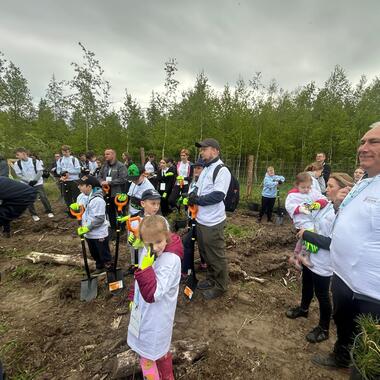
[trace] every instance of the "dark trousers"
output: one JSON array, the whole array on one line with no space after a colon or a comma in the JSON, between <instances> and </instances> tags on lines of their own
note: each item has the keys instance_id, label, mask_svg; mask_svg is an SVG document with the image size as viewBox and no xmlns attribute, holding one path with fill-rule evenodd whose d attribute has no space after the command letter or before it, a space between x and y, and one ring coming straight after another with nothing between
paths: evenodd
<instances>
[{"instance_id":1,"label":"dark trousers","mask_svg":"<svg viewBox=\"0 0 380 380\"><path fill-rule=\"evenodd\" d=\"M270 221L272 217L273 210L276 198L269 198L262 196L261 207L261 209L259 215L260 219L265 214L267 215L268 221Z\"/></svg>"},{"instance_id":2,"label":"dark trousers","mask_svg":"<svg viewBox=\"0 0 380 380\"><path fill-rule=\"evenodd\" d=\"M104 199L106 203L106 210L112 231L116 231L117 224L117 220L118 212L117 207L115 204L115 197L109 197L105 196ZM121 231L125 231L125 224L121 224ZM122 210L122 214L125 215L126 205Z\"/></svg>"},{"instance_id":3,"label":"dark trousers","mask_svg":"<svg viewBox=\"0 0 380 380\"><path fill-rule=\"evenodd\" d=\"M192 233L191 228L188 233L187 233L182 237L182 241L184 250L184 256L182 268L182 273L186 273L187 274L189 269L190 269L195 272L194 263L194 262L195 241L192 240ZM205 262L204 258L200 254L201 263L204 264Z\"/></svg>"},{"instance_id":4,"label":"dark trousers","mask_svg":"<svg viewBox=\"0 0 380 380\"><path fill-rule=\"evenodd\" d=\"M62 187L63 195L65 203L69 208L70 204L75 203L77 200L78 195L79 197L80 192L77 181L66 181L62 182Z\"/></svg>"},{"instance_id":5,"label":"dark trousers","mask_svg":"<svg viewBox=\"0 0 380 380\"><path fill-rule=\"evenodd\" d=\"M197 237L199 252L204 258L208 266L207 278L215 283L215 288L225 291L227 290L228 282L229 278L228 274L227 261L225 254L225 250L224 229L225 221L224 221L214 226L205 226L197 223Z\"/></svg>"},{"instance_id":6,"label":"dark trousers","mask_svg":"<svg viewBox=\"0 0 380 380\"><path fill-rule=\"evenodd\" d=\"M330 281L331 277L327 277L321 276L313 272L305 266L303 266L302 273L302 292L301 309L308 310L311 302L314 296L315 295L319 303L320 318L319 319L319 326L325 330L329 330L329 328L332 310L331 302L329 292L330 285Z\"/></svg>"},{"instance_id":7,"label":"dark trousers","mask_svg":"<svg viewBox=\"0 0 380 380\"><path fill-rule=\"evenodd\" d=\"M97 269L101 269L104 268L105 264L109 263L112 261L112 257L110 251L109 245L109 241L108 237L104 237L106 238L98 239L86 239L89 249L91 255L94 260L95 260Z\"/></svg>"},{"instance_id":8,"label":"dark trousers","mask_svg":"<svg viewBox=\"0 0 380 380\"><path fill-rule=\"evenodd\" d=\"M38 186L34 186L41 201L44 207L46 213L51 213L52 211L52 209L43 185L36 185ZM34 203L28 207L29 212L30 210L31 215L37 215L37 214Z\"/></svg>"},{"instance_id":9,"label":"dark trousers","mask_svg":"<svg viewBox=\"0 0 380 380\"><path fill-rule=\"evenodd\" d=\"M179 198L181 193L183 194L188 192L189 186L188 184L182 187L182 190L179 185L175 185L172 190L169 196L169 206L173 208L177 206L177 201Z\"/></svg>"},{"instance_id":10,"label":"dark trousers","mask_svg":"<svg viewBox=\"0 0 380 380\"><path fill-rule=\"evenodd\" d=\"M358 333L358 327L355 320L359 315L366 315L371 314L380 319L380 301L373 301L358 299L351 289L334 273L332 280L333 310L334 319L337 329L337 340L335 344L334 351L337 357L337 360L341 360L345 364L350 363L349 350L354 338Z\"/></svg>"}]
</instances>

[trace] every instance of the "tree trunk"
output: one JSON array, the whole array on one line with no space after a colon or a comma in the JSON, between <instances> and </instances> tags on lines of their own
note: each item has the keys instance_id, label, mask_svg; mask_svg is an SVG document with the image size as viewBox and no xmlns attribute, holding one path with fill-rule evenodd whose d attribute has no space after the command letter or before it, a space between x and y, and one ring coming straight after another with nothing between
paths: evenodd
<instances>
[{"instance_id":1,"label":"tree trunk","mask_svg":"<svg viewBox=\"0 0 380 380\"><path fill-rule=\"evenodd\" d=\"M33 263L51 263L55 264L73 266L82 268L84 264L83 265L83 260L81 256L77 255L70 255L60 254L46 253L31 251L25 258L29 260ZM95 269L95 261L88 259L88 262L90 269Z\"/></svg>"}]
</instances>

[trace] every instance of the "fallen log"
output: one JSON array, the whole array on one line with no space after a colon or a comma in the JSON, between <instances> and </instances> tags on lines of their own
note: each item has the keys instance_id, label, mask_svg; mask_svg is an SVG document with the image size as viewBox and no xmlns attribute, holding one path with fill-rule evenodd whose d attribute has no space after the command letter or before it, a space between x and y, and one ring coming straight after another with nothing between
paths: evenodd
<instances>
[{"instance_id":1,"label":"fallen log","mask_svg":"<svg viewBox=\"0 0 380 380\"><path fill-rule=\"evenodd\" d=\"M171 344L170 351L173 355L173 363L182 366L188 366L203 357L206 353L208 349L208 342L201 342L191 339L193 340L180 340L176 341ZM120 379L140 372L139 359L137 354L130 349L129 350L122 352L117 355L113 366L112 379Z\"/></svg>"},{"instance_id":2,"label":"fallen log","mask_svg":"<svg viewBox=\"0 0 380 380\"><path fill-rule=\"evenodd\" d=\"M25 258L34 263L51 263L61 265L65 265L78 267L83 268L83 258L79 255L69 255L61 254L45 253L33 251L28 254ZM88 259L88 263L91 270L95 268L95 261Z\"/></svg>"}]
</instances>

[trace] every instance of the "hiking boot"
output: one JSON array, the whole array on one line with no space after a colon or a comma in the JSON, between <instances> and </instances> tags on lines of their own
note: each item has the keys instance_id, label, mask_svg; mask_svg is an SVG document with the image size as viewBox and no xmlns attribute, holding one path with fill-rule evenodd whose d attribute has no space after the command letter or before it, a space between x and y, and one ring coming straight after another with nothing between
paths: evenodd
<instances>
[{"instance_id":1,"label":"hiking boot","mask_svg":"<svg viewBox=\"0 0 380 380\"><path fill-rule=\"evenodd\" d=\"M98 275L106 272L106 268L104 267L100 268L96 268L96 269L93 273L94 275Z\"/></svg>"},{"instance_id":2,"label":"hiking boot","mask_svg":"<svg viewBox=\"0 0 380 380\"><path fill-rule=\"evenodd\" d=\"M34 222L36 222L40 221L40 219L38 215L32 215L32 218Z\"/></svg>"},{"instance_id":3,"label":"hiking boot","mask_svg":"<svg viewBox=\"0 0 380 380\"><path fill-rule=\"evenodd\" d=\"M215 285L214 281L206 279L207 280L203 280L198 283L197 288L200 290L207 290L213 288Z\"/></svg>"},{"instance_id":4,"label":"hiking boot","mask_svg":"<svg viewBox=\"0 0 380 380\"><path fill-rule=\"evenodd\" d=\"M301 317L307 318L308 316L308 310L305 310L300 307L300 306L296 306L298 307L291 308L286 311L286 317L290 318L291 319L295 319Z\"/></svg>"},{"instance_id":5,"label":"hiking boot","mask_svg":"<svg viewBox=\"0 0 380 380\"><path fill-rule=\"evenodd\" d=\"M48 218L54 218L54 214L51 212L47 214Z\"/></svg>"},{"instance_id":6,"label":"hiking boot","mask_svg":"<svg viewBox=\"0 0 380 380\"><path fill-rule=\"evenodd\" d=\"M317 326L306 335L306 340L311 343L318 343L328 339L329 338L329 334L328 330L321 329L323 328L319 326Z\"/></svg>"},{"instance_id":7,"label":"hiking boot","mask_svg":"<svg viewBox=\"0 0 380 380\"><path fill-rule=\"evenodd\" d=\"M333 353L328 353L330 354L317 354L312 357L311 362L316 365L329 368L331 369L335 369L348 368L350 364L350 362L349 361L341 360Z\"/></svg>"},{"instance_id":8,"label":"hiking boot","mask_svg":"<svg viewBox=\"0 0 380 380\"><path fill-rule=\"evenodd\" d=\"M214 288L206 290L203 293L203 297L205 300L209 300L214 299L220 297L226 292L222 291L224 290L218 289L214 287Z\"/></svg>"}]
</instances>

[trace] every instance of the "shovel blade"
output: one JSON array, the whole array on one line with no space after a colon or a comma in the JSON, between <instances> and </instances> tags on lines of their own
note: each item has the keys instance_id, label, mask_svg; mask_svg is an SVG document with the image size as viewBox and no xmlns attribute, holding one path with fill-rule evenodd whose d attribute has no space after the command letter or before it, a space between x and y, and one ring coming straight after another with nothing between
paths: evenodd
<instances>
[{"instance_id":1,"label":"shovel blade","mask_svg":"<svg viewBox=\"0 0 380 380\"><path fill-rule=\"evenodd\" d=\"M97 278L92 278L88 279L89 278L82 280L81 283L80 300L88 302L96 298L97 296L98 282Z\"/></svg>"},{"instance_id":2,"label":"shovel blade","mask_svg":"<svg viewBox=\"0 0 380 380\"><path fill-rule=\"evenodd\" d=\"M114 271L107 272L107 281L110 293L116 293L122 289L124 288L124 281L122 269L117 268L116 272Z\"/></svg>"},{"instance_id":3,"label":"shovel blade","mask_svg":"<svg viewBox=\"0 0 380 380\"><path fill-rule=\"evenodd\" d=\"M276 216L276 225L282 225L283 223L283 216Z\"/></svg>"}]
</instances>

